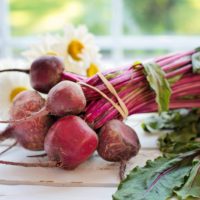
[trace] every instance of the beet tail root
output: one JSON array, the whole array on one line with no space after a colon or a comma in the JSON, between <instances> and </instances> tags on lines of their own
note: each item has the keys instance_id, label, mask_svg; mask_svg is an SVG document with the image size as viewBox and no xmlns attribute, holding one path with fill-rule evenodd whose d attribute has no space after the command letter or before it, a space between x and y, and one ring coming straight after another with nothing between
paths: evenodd
<instances>
[{"instance_id":1,"label":"beet tail root","mask_svg":"<svg viewBox=\"0 0 200 200\"><path fill-rule=\"evenodd\" d=\"M46 109L45 107L43 108L37 112L33 113L29 116L24 118L22 118L18 120L0 120L0 123L10 124L13 123L11 124L16 124L30 120L32 120L39 117L46 115L50 114L49 113ZM1 135L0 137L0 142L1 140Z\"/></svg>"},{"instance_id":2,"label":"beet tail root","mask_svg":"<svg viewBox=\"0 0 200 200\"><path fill-rule=\"evenodd\" d=\"M63 166L61 164L61 163L50 161L52 162L42 163L31 163L19 162L15 162L0 160L0 164L7 165L17 166L26 167L35 167L50 168L55 168Z\"/></svg>"},{"instance_id":3,"label":"beet tail root","mask_svg":"<svg viewBox=\"0 0 200 200\"><path fill-rule=\"evenodd\" d=\"M26 157L32 158L45 157L48 155L45 153L37 155L32 155Z\"/></svg>"},{"instance_id":4,"label":"beet tail root","mask_svg":"<svg viewBox=\"0 0 200 200\"><path fill-rule=\"evenodd\" d=\"M28 74L30 73L30 70L28 69L20 69L14 68L12 69L8 69L0 70L0 73L7 72L20 72Z\"/></svg>"},{"instance_id":5,"label":"beet tail root","mask_svg":"<svg viewBox=\"0 0 200 200\"><path fill-rule=\"evenodd\" d=\"M4 150L1 152L0 153L0 157L2 155L17 145L17 144L16 140L14 143L9 146Z\"/></svg>"},{"instance_id":6,"label":"beet tail root","mask_svg":"<svg viewBox=\"0 0 200 200\"><path fill-rule=\"evenodd\" d=\"M122 181L124 179L125 175L126 168L127 162L128 161L124 161L124 160L120 162L119 173L120 181Z\"/></svg>"}]
</instances>

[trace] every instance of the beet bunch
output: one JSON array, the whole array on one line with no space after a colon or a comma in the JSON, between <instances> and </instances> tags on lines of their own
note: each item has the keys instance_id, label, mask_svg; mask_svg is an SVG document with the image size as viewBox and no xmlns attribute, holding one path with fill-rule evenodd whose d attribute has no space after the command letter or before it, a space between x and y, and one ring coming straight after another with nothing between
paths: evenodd
<instances>
[{"instance_id":1,"label":"beet bunch","mask_svg":"<svg viewBox=\"0 0 200 200\"><path fill-rule=\"evenodd\" d=\"M147 64L137 63L133 65L104 72L88 78L68 72L64 72L64 67L62 62L56 56L46 56L39 58L33 62L29 70L19 70L30 75L31 84L36 91L26 91L17 95L11 108L10 120L3 122L9 122L9 128L19 144L28 149L33 150L44 150L49 158L50 163L40 164L42 166L61 167L67 169L74 169L86 160L97 150L98 154L105 160L115 162L121 162L121 168L120 175L122 179L126 163L129 159L137 154L140 148L140 143L135 131L121 121L130 114L156 111L160 108L191 108L200 106L200 76L198 70L199 63L194 60L199 56L199 49L186 52L171 54L157 58ZM38 92L47 93L47 98L45 101ZM37 164L26 163L20 164L24 166L34 166ZM0 161L3 164L17 164L12 162ZM159 105L160 98L165 104ZM15 70L8 69L0 72L12 71ZM162 91L163 84L166 89ZM169 95L164 94L167 91Z\"/></svg>"},{"instance_id":2,"label":"beet bunch","mask_svg":"<svg viewBox=\"0 0 200 200\"><path fill-rule=\"evenodd\" d=\"M7 121L0 121L2 122L9 123L9 130L12 130L12 135L20 145L27 149L36 151L40 150L44 150L49 159L49 163L17 163L5 161L0 161L1 164L21 165L26 167L30 166L53 167L59 167L70 170L75 168L88 159L98 148L98 153L104 160L115 162L119 162L124 166L120 173L122 178L126 162L138 153L140 146L139 140L134 130L129 127L119 120L111 121L107 123L100 129L96 129L86 122L84 118L88 103L84 90L80 83L87 78L82 78L77 75L71 74L71 77L76 76L73 81L58 79L63 68L61 61L57 57L47 56L34 61L31 67L30 74L32 85L39 91L25 91L18 94L14 99L10 114L10 119ZM46 71L47 76L53 76L55 73L55 79L49 77L50 84L46 78L42 85L43 90L39 86L39 80L42 80L45 73L42 70ZM48 91L47 98L43 99L39 92L45 92ZM117 147L113 148L115 143L118 143ZM118 128L114 129L113 122ZM63 72L62 77L64 73L66 80L66 73ZM109 136L110 140L106 140Z\"/></svg>"}]
</instances>

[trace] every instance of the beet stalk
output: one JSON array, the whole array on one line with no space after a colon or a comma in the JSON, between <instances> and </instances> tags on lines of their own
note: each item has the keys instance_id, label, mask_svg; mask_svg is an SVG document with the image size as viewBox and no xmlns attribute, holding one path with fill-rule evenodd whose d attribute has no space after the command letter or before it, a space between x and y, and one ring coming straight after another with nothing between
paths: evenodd
<instances>
[{"instance_id":1,"label":"beet stalk","mask_svg":"<svg viewBox=\"0 0 200 200\"><path fill-rule=\"evenodd\" d=\"M147 80L147 76L145 73L145 68L146 64L136 63L133 65L102 72L102 74L107 81L111 84L118 96L113 95L107 84L103 81L99 74L97 74L92 77L88 78L68 72L63 72L64 67L61 61L54 56L46 56L40 58L33 62L30 71L30 76L32 84L36 89L42 92L47 92L56 84L62 80L68 80L79 83L83 90L87 103L83 117L94 129L97 129L104 125L107 121L114 119L121 119L124 117L120 111L119 99L116 99L119 97L128 109L128 115L136 113L140 113L156 111L159 109L155 100L157 97L154 90L150 86L150 84ZM193 50L180 53L171 54L154 59L153 63L158 66L164 74L164 78L169 84L172 91L169 106L170 109L179 108L192 108L198 106L199 108L200 96L196 95L200 88L200 75L193 70L194 66L193 57L199 52L199 48ZM38 82L38 87L34 86L34 83L36 86ZM45 81L42 80L45 76ZM26 69L25 73L28 73Z\"/></svg>"},{"instance_id":2,"label":"beet stalk","mask_svg":"<svg viewBox=\"0 0 200 200\"><path fill-rule=\"evenodd\" d=\"M158 63L165 73L165 78L169 81L172 91L171 100L169 105L171 109L180 108L187 108L200 107L199 101L200 97L196 95L196 92L200 90L200 75L193 73L192 55L198 51L193 50L188 52L180 53L169 56L164 57L160 60L157 59L153 60ZM136 113L140 113L157 111L158 107L155 101L155 95L154 91L150 88L145 75L141 69L143 70L143 64L138 64L136 65L125 69L124 73L119 74L115 71L112 76L112 74L106 74L107 78L113 85L119 96L123 100L129 111L129 115ZM85 118L87 122L97 129L104 125L108 121L112 119L123 119L119 113L106 99L102 99L101 95L96 92L85 86L84 90L87 99L93 99L89 103L86 109ZM106 85L101 82L95 86L100 90L106 91L107 97L114 99L113 95L109 93ZM130 94L129 88L132 88L132 94ZM138 93L138 89L142 91ZM118 75L115 76L114 77L114 73ZM122 90L124 92L120 95ZM113 77L111 79L108 77ZM191 98L186 98L189 96Z\"/></svg>"}]
</instances>

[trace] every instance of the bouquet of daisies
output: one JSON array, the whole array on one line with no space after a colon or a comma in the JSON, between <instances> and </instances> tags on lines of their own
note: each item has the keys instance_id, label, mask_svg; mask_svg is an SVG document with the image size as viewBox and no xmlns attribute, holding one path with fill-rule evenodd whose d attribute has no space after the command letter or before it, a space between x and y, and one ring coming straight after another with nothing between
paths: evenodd
<instances>
[{"instance_id":1,"label":"bouquet of daisies","mask_svg":"<svg viewBox=\"0 0 200 200\"><path fill-rule=\"evenodd\" d=\"M4 59L0 60L0 69L7 69L12 68L23 69L28 68L34 60L42 56L47 55L54 55L60 57L64 63L66 71L90 77L95 74L100 70L101 66L101 54L99 53L99 49L96 44L94 36L87 30L86 26L81 26L75 27L72 25L66 25L61 33L62 34L47 34L43 35L38 38L38 42L33 44L26 50L22 52L23 60L9 59ZM22 91L27 90L31 90L29 78L27 74L21 73L12 72L5 74L4 73L0 74L0 86L5 89L0 91L0 98L1 106L0 113L1 119L9 119L9 109L15 96Z\"/></svg>"}]
</instances>

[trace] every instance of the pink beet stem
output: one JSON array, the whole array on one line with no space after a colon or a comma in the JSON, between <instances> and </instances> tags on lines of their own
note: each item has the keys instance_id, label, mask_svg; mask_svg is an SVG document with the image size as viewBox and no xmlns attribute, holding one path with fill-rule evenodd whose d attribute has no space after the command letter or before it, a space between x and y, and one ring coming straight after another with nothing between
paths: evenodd
<instances>
[{"instance_id":1,"label":"pink beet stem","mask_svg":"<svg viewBox=\"0 0 200 200\"><path fill-rule=\"evenodd\" d=\"M190 108L195 107L200 105L200 100L195 93L199 93L200 89L200 75L192 73L191 55L196 51L194 50L187 52L164 56L154 60L162 67L166 74L166 78L171 80L176 80L176 82L171 83L172 95L171 97L170 108L178 108L185 107ZM115 76L110 76L107 74L108 77L112 77L109 80L114 87L118 93L120 97L124 102L128 109L130 114L141 112L141 113L145 112L156 111L157 109L157 105L155 101L155 93L150 87L143 72L143 66L139 64L137 69L132 67L126 68L123 73L118 74ZM86 108L85 119L96 128L99 128L109 120L116 118L121 118L117 110L111 106L111 104L101 97L95 92L88 89L85 92L88 99L93 100L89 105L88 103L88 108ZM98 79L98 81L93 81L96 87L113 99L114 98L110 93L104 84ZM182 99L189 96L192 98L197 97L196 99ZM115 74L115 71L112 71L112 74ZM137 94L138 88L140 92Z\"/></svg>"}]
</instances>

